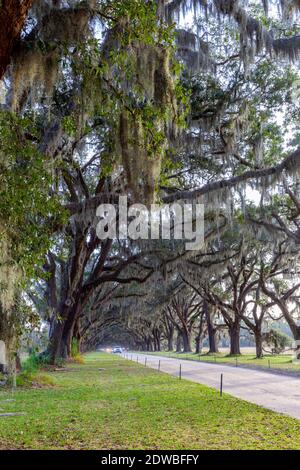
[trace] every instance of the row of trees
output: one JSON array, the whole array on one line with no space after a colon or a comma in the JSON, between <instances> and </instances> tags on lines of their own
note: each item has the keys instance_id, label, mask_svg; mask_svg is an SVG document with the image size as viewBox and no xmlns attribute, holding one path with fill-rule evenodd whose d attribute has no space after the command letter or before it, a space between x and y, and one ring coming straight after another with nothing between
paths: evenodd
<instances>
[{"instance_id":1,"label":"row of trees","mask_svg":"<svg viewBox=\"0 0 300 470\"><path fill-rule=\"evenodd\" d=\"M255 338L258 357L261 353L265 318L285 318L295 339L299 339L300 331L297 320L298 296L298 255L300 206L297 175L300 161L299 140L299 105L297 97L298 69L292 62L298 55L297 1L279 2L279 14L263 2L255 1L243 6L236 0L178 1L111 0L18 2L2 0L0 14L7 19L0 51L3 97L0 113L0 170L1 193L0 216L0 339L5 342L12 369L19 339L24 330L40 321L49 325L49 341L45 353L50 363L70 356L74 339L84 349L93 348L108 329L119 330L145 348L159 348L163 336L171 347L176 336L179 348L190 350L192 335L196 335L196 349L200 349L204 334L208 334L211 352L217 349L216 334L227 330L230 337L231 354L239 354L240 329L247 328ZM200 251L187 252L182 241L99 239L96 234L98 205L107 202L117 205L120 193L127 195L130 202L163 203L198 201L205 205L205 243Z\"/></svg>"},{"instance_id":2,"label":"row of trees","mask_svg":"<svg viewBox=\"0 0 300 470\"><path fill-rule=\"evenodd\" d=\"M244 256L226 263L220 274L207 281L195 276L195 272L185 271L185 276L176 279L166 298L159 298L158 304L150 302L147 309L142 303L132 306L132 311L124 318L114 318L136 338L136 345L142 349L159 351L162 347L173 350L188 352L192 351L194 342L196 354L201 351L205 339L210 353L218 353L218 343L225 337L231 355L240 355L241 337L247 337L251 344L255 344L257 358L263 357L264 347L279 352L292 341L286 342L285 335L275 334L272 325L280 321L289 326L291 337L299 341L298 313L299 293L300 284L294 282L294 273L288 272L289 279L282 279L282 274L287 272L286 263L277 264L273 261L266 274L264 261ZM199 263L198 269L202 270Z\"/></svg>"},{"instance_id":3,"label":"row of trees","mask_svg":"<svg viewBox=\"0 0 300 470\"><path fill-rule=\"evenodd\" d=\"M287 325L294 340L299 341L298 311L300 285L298 278L296 251L292 254L288 238L281 241L275 249L270 243L244 238L242 243L236 244L235 227L224 233L221 243L216 249L214 240L207 252L199 254L196 258L182 259L167 267L167 277L160 276L160 283L150 278L143 287L136 285L116 290L109 299L104 296L100 318L109 318L113 311L112 320L121 326L135 338L137 346L149 350L161 350L161 341L168 350L178 349L187 352L192 350L192 341L195 342L195 351L199 352L204 339L208 339L209 353L217 352L219 338L227 336L232 356L240 354L241 336L250 336L256 347L256 357L262 357L264 341L271 345L269 332L274 322L282 322ZM279 339L274 335L274 349L279 349L275 342ZM119 310L125 307L126 315ZM175 347L175 336L178 342Z\"/></svg>"}]
</instances>

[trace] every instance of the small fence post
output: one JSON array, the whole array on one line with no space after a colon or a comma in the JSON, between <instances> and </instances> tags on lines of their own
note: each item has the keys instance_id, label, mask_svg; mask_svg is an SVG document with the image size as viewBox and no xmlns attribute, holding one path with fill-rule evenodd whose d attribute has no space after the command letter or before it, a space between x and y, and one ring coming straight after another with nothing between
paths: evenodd
<instances>
[{"instance_id":1,"label":"small fence post","mask_svg":"<svg viewBox=\"0 0 300 470\"><path fill-rule=\"evenodd\" d=\"M181 381L182 375L182 366L180 363L179 370L179 378Z\"/></svg>"},{"instance_id":2,"label":"small fence post","mask_svg":"<svg viewBox=\"0 0 300 470\"><path fill-rule=\"evenodd\" d=\"M138 357L138 355L136 360L138 364L139 361Z\"/></svg>"},{"instance_id":3,"label":"small fence post","mask_svg":"<svg viewBox=\"0 0 300 470\"><path fill-rule=\"evenodd\" d=\"M158 371L160 371L160 369L161 361L159 359L158 366Z\"/></svg>"},{"instance_id":4,"label":"small fence post","mask_svg":"<svg viewBox=\"0 0 300 470\"><path fill-rule=\"evenodd\" d=\"M147 365L147 357L145 357L145 368Z\"/></svg>"},{"instance_id":5,"label":"small fence post","mask_svg":"<svg viewBox=\"0 0 300 470\"><path fill-rule=\"evenodd\" d=\"M269 368L271 368L270 358L268 361Z\"/></svg>"},{"instance_id":6,"label":"small fence post","mask_svg":"<svg viewBox=\"0 0 300 470\"><path fill-rule=\"evenodd\" d=\"M220 395L222 398L223 390L223 373L221 373L220 384Z\"/></svg>"}]
</instances>

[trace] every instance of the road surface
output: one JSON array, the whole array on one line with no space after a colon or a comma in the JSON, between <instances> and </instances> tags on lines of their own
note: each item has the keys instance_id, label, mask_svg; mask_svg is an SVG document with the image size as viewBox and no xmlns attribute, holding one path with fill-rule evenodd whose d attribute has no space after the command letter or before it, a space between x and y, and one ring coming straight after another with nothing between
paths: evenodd
<instances>
[{"instance_id":1,"label":"road surface","mask_svg":"<svg viewBox=\"0 0 300 470\"><path fill-rule=\"evenodd\" d=\"M145 364L149 367L157 370L160 360L160 370L174 376L179 376L179 368L181 363L182 378L206 385L216 389L220 389L220 378L223 373L223 391L236 397L272 410L281 413L300 419L300 378L260 371L217 364L205 363L199 363L194 361L184 360L149 354L125 353L122 357L136 361L138 356L139 363Z\"/></svg>"}]
</instances>

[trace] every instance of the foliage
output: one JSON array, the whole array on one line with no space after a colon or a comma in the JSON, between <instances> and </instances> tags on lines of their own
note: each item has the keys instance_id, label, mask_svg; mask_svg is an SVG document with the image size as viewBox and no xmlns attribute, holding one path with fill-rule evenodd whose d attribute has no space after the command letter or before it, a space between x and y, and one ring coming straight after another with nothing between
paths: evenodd
<instances>
[{"instance_id":1,"label":"foliage","mask_svg":"<svg viewBox=\"0 0 300 470\"><path fill-rule=\"evenodd\" d=\"M20 117L6 111L0 111L0 212L2 236L8 236L10 244L11 259L21 268L27 277L34 275L35 270L43 261L43 256L51 244L51 238L53 231L53 224L63 220L59 198L51 192L51 186L53 182L52 162L39 152L37 144L39 137L38 131L33 120L29 117Z\"/></svg>"},{"instance_id":2,"label":"foliage","mask_svg":"<svg viewBox=\"0 0 300 470\"><path fill-rule=\"evenodd\" d=\"M298 57L297 26L281 4L283 23L273 20L258 2L243 4L232 0L203 2L178 1L173 2L134 0L91 1L62 3L49 1L36 2L12 58L11 75L6 78L7 104L17 112L1 111L0 122L0 184L0 231L6 239L7 264L16 265L25 281L35 278L29 303L37 301L34 309L21 309L16 317L19 332L29 324L36 324L35 310L49 322L55 321L63 327L89 329L90 312L97 317L104 284L109 285L102 301L113 283L141 284L150 277L146 287L150 297L160 284L167 298L168 282L181 276L196 282L200 290L205 287L227 305L215 304L218 329L224 318L230 323L236 302L226 275L241 268L239 282L241 288L251 276L252 288L247 294L250 306L255 301L255 314L249 309L242 312L247 328L261 330L263 316L268 313L268 294L253 291L274 274L271 285L277 296L284 295L291 284L273 273L272 260L280 242L284 243L284 250L280 253L283 271L287 270L284 257L291 248L290 239L297 240L298 221L296 193L299 153L285 163L286 158L295 148L299 131L299 102L295 103L294 86L299 74L295 65L284 61ZM98 199L113 200L124 193L137 202L195 198L194 188L206 207L207 235L203 252L192 254L183 253L181 243L172 246L158 242L144 246L113 242L110 250L95 237L95 206ZM194 8L192 28L182 27L182 17ZM103 323L95 318L95 330L91 327L94 342ZM68 351L81 362L76 344L68 344ZM13 292L18 279L13 269L10 278ZM119 304L129 317L124 294ZM70 215L61 210L61 204L70 207ZM158 317L160 305L155 307L153 317ZM8 272L2 269L1 284ZM137 303L132 302L130 309L137 311ZM288 194L287 189L292 183L294 192ZM108 293L107 310L112 310ZM257 312L262 314L253 324ZM155 256L147 254L155 248ZM278 231L273 230L276 218Z\"/></svg>"},{"instance_id":3,"label":"foliage","mask_svg":"<svg viewBox=\"0 0 300 470\"><path fill-rule=\"evenodd\" d=\"M291 338L282 332L278 330L273 329L269 329L271 330L264 335L264 340L267 346L272 348L272 350L275 354L279 354L283 352L286 348L291 346L292 342Z\"/></svg>"},{"instance_id":4,"label":"foliage","mask_svg":"<svg viewBox=\"0 0 300 470\"><path fill-rule=\"evenodd\" d=\"M22 371L26 374L31 374L35 373L41 368L47 365L48 361L47 357L40 355L34 350L33 350L29 356L24 362L22 365Z\"/></svg>"}]
</instances>

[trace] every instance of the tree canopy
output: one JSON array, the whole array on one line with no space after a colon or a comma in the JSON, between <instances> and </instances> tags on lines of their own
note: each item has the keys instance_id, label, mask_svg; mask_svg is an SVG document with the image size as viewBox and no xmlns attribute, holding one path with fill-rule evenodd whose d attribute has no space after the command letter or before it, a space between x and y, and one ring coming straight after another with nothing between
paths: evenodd
<instances>
[{"instance_id":1,"label":"tree canopy","mask_svg":"<svg viewBox=\"0 0 300 470\"><path fill-rule=\"evenodd\" d=\"M211 351L216 349L216 335L229 335L231 354L240 354L240 329L246 329L255 339L257 355L263 355L263 342L270 344L271 319L284 319L296 340L300 339L298 322L299 218L300 213L299 182L300 152L299 1L177 0L36 0L19 2L4 0L0 7L0 74L1 79L0 140L0 337L6 344L11 368L24 331L30 324L35 329L38 316L42 325L48 324L49 342L44 354L51 363L71 355L75 340L83 350L95 347L100 336L110 331L123 331L137 347L160 348L163 340L171 348L176 334L179 347L190 350L194 338L198 349L204 336L209 339ZM189 252L180 240L129 240L113 237L102 240L97 236L97 207L102 203L114 204L118 211L119 195L127 196L130 203L155 205L192 202L205 204L204 246Z\"/></svg>"}]
</instances>

